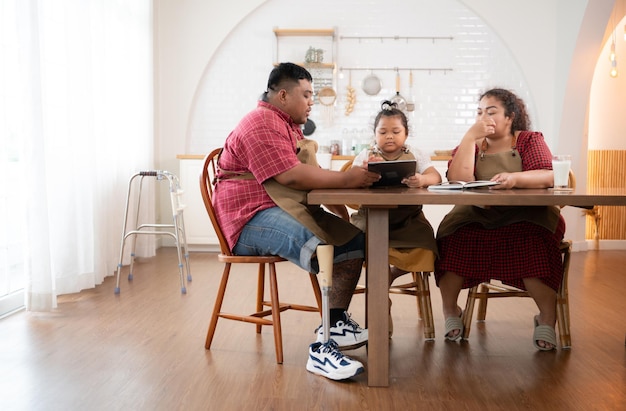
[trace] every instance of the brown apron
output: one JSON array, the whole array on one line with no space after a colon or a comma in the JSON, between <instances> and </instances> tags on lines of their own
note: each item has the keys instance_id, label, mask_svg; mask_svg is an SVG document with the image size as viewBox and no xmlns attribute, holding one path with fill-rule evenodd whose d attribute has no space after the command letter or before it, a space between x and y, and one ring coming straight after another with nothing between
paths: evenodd
<instances>
[{"instance_id":1,"label":"brown apron","mask_svg":"<svg viewBox=\"0 0 626 411\"><path fill-rule=\"evenodd\" d=\"M308 191L289 188L279 183L272 178L263 183L265 190L276 204L306 227L326 243L339 246L346 243L359 234L360 230L348 222L333 214L326 211L319 205L307 205L307 198ZM298 158L302 163L319 167L316 159L317 143L309 139L298 140Z\"/></svg>"},{"instance_id":2,"label":"brown apron","mask_svg":"<svg viewBox=\"0 0 626 411\"><path fill-rule=\"evenodd\" d=\"M448 213L439 226L437 237L441 238L451 234L462 226L472 223L479 223L488 230L524 221L539 225L554 233L558 224L560 212L559 208L555 206L528 206L524 207L514 206L496 206L488 207L457 205ZM518 151L513 147L511 151L489 154L481 154L476 158L475 175L477 180L489 180L495 175L501 172L522 172L522 160Z\"/></svg>"},{"instance_id":3,"label":"brown apron","mask_svg":"<svg viewBox=\"0 0 626 411\"><path fill-rule=\"evenodd\" d=\"M389 210L389 263L401 269L414 272L433 272L435 257L438 253L433 228L423 214L421 205L412 205L410 206L400 206ZM361 208L351 215L351 222L365 232L366 226L366 210ZM383 153L378 152L374 154L388 161L393 160L414 160L415 156L411 153L402 153L399 157L392 159L385 157Z\"/></svg>"}]
</instances>

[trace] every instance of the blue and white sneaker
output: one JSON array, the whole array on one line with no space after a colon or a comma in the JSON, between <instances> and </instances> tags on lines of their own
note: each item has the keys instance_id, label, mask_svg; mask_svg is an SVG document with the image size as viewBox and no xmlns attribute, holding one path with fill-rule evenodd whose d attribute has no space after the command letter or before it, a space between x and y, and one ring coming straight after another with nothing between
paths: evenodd
<instances>
[{"instance_id":1,"label":"blue and white sneaker","mask_svg":"<svg viewBox=\"0 0 626 411\"><path fill-rule=\"evenodd\" d=\"M331 339L327 343L317 342L310 345L309 351L309 355L306 366L307 371L323 376L332 380L342 380L350 378L364 372L364 367L359 361L352 359L342 354L339 350L336 342Z\"/></svg>"},{"instance_id":2,"label":"blue and white sneaker","mask_svg":"<svg viewBox=\"0 0 626 411\"><path fill-rule=\"evenodd\" d=\"M339 349L346 350L358 348L366 344L368 340L368 330L362 328L353 320L347 312L344 312L343 319L338 321L335 325L330 327L330 339L334 340L337 344ZM323 325L320 325L315 331L317 335L316 342L323 342L327 340L323 334Z\"/></svg>"}]
</instances>

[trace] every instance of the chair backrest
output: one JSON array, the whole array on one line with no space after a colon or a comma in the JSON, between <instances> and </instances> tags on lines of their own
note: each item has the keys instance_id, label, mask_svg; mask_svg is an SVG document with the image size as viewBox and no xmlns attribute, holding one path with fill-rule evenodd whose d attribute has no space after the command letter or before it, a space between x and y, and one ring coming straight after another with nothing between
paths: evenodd
<instances>
[{"instance_id":1,"label":"chair backrest","mask_svg":"<svg viewBox=\"0 0 626 411\"><path fill-rule=\"evenodd\" d=\"M211 221L214 229L219 241L222 254L227 255L232 255L227 243L226 239L219 224L213 203L213 195L216 181L216 177L218 168L217 164L221 148L216 148L205 156L203 167L200 177L200 189L204 204Z\"/></svg>"},{"instance_id":2,"label":"chair backrest","mask_svg":"<svg viewBox=\"0 0 626 411\"><path fill-rule=\"evenodd\" d=\"M576 179L574 174L572 170L570 168L569 172L568 181L568 187L572 189L575 189L576 187Z\"/></svg>"}]
</instances>

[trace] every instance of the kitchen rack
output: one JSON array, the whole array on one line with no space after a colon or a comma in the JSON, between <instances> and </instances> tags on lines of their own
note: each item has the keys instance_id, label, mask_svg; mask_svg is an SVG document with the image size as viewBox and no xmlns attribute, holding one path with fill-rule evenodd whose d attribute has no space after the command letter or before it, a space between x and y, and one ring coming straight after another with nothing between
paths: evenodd
<instances>
[{"instance_id":1,"label":"kitchen rack","mask_svg":"<svg viewBox=\"0 0 626 411\"><path fill-rule=\"evenodd\" d=\"M396 41L401 40L405 40L408 44L409 40L431 40L434 44L436 40L449 40L451 41L455 38L451 36L400 36L397 35L393 36L340 36L340 40L380 40L382 43L385 40L392 40Z\"/></svg>"},{"instance_id":2,"label":"kitchen rack","mask_svg":"<svg viewBox=\"0 0 626 411\"><path fill-rule=\"evenodd\" d=\"M400 71L423 71L434 72L441 71L445 73L453 71L453 68L445 67L339 67L340 71L346 70L347 71Z\"/></svg>"}]
</instances>

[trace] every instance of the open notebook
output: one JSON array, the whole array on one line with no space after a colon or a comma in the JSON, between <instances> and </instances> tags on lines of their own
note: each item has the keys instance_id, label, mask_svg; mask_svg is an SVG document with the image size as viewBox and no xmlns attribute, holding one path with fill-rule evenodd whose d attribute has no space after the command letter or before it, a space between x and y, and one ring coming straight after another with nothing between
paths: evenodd
<instances>
[{"instance_id":1,"label":"open notebook","mask_svg":"<svg viewBox=\"0 0 626 411\"><path fill-rule=\"evenodd\" d=\"M453 181L443 182L439 184L429 186L427 190L460 190L473 188L494 186L494 185L500 184L494 181L482 180L475 181L466 182L460 181Z\"/></svg>"},{"instance_id":2,"label":"open notebook","mask_svg":"<svg viewBox=\"0 0 626 411\"><path fill-rule=\"evenodd\" d=\"M380 187L401 185L401 181L405 178L415 174L416 170L417 162L416 160L398 160L394 161L368 162L368 170L377 173L381 175L381 179L372 185L374 187Z\"/></svg>"}]
</instances>

